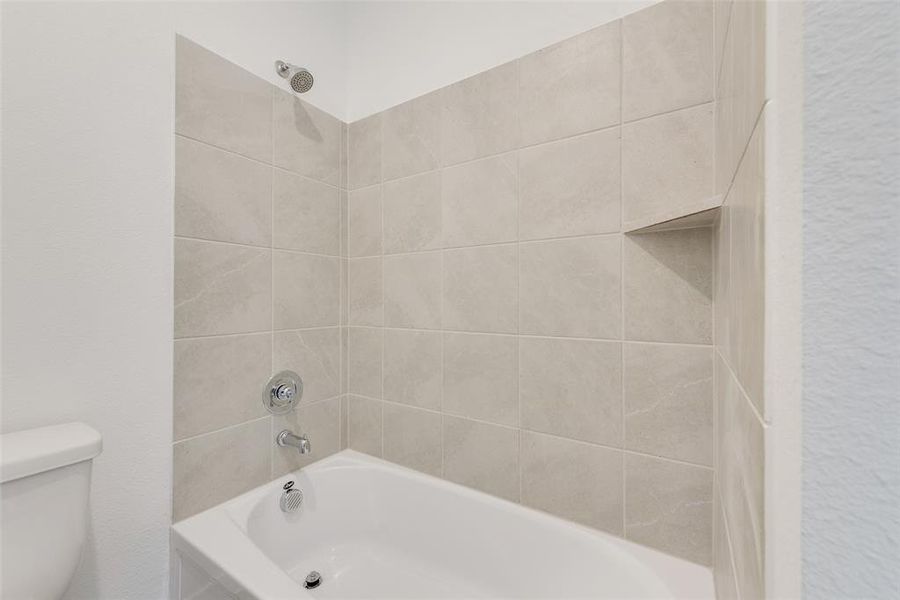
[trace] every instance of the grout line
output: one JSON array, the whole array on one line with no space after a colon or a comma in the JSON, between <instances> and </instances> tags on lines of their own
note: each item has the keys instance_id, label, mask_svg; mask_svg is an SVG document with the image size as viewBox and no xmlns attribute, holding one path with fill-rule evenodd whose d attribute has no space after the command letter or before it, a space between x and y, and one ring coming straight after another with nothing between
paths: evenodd
<instances>
[{"instance_id":1,"label":"grout line","mask_svg":"<svg viewBox=\"0 0 900 600\"><path fill-rule=\"evenodd\" d=\"M523 493L522 424L522 400L521 387L519 383L522 371L521 364L521 295L521 225L520 221L521 209L521 147L515 151L515 166L516 170L515 187L516 258L516 376L515 381L517 405L516 427L517 431L517 450L518 502L522 503ZM516 68L517 83L516 87L517 95L521 87L521 61L516 61ZM521 111L519 110L516 115L517 119L516 129L521 137ZM517 106L521 110L521 98L517 97Z\"/></svg>"},{"instance_id":2,"label":"grout line","mask_svg":"<svg viewBox=\"0 0 900 600\"><path fill-rule=\"evenodd\" d=\"M715 2L714 7L713 30L714 28L713 43L714 47L712 52L714 62L713 67L714 71L713 75L714 79L713 83L714 87L714 97L718 98L719 87L721 82L722 73L725 67L724 63L726 44L730 42L730 38L732 34L732 20L734 12L734 7L733 0L728 0L730 6L729 11L728 19L722 40L721 51L721 56L717 56L719 49L717 46L718 42L715 35L716 27L716 22L715 15L721 9L723 2Z\"/></svg>"},{"instance_id":3,"label":"grout line","mask_svg":"<svg viewBox=\"0 0 900 600\"><path fill-rule=\"evenodd\" d=\"M707 348L711 349L713 345L709 343L702 344L698 343L667 342L663 341L632 340L617 338L591 338L568 336L555 336L551 335L502 332L473 331L442 329L432 329L374 325L359 325L353 324L349 327L363 329L380 329L415 332L472 335L486 335L493 336L560 340L565 341L580 341L614 343L645 345L654 345L699 348ZM327 329L331 326L324 326L316 329Z\"/></svg>"},{"instance_id":4,"label":"grout line","mask_svg":"<svg viewBox=\"0 0 900 600\"><path fill-rule=\"evenodd\" d=\"M620 350L621 372L620 400L621 416L621 437L623 448L626 441L626 393L625 389L626 381L625 341L626 301L625 287L626 283L625 264L625 237L624 232L625 210L624 144L624 122L625 104L624 81L624 55L625 51L624 42L624 21L619 19L619 43L620 47L619 66L619 115L620 123L619 146L619 169L620 245L620 336L623 341ZM625 454L621 456L622 472L622 536L627 538L627 490Z\"/></svg>"},{"instance_id":5,"label":"grout line","mask_svg":"<svg viewBox=\"0 0 900 600\"><path fill-rule=\"evenodd\" d=\"M713 104L714 100L714 96L706 100L689 105L687 105L646 116L635 119L623 121L623 127L633 125L640 122L655 119L661 117L668 116L681 111L686 111Z\"/></svg>"},{"instance_id":6,"label":"grout line","mask_svg":"<svg viewBox=\"0 0 900 600\"><path fill-rule=\"evenodd\" d=\"M517 430L523 433L540 435L559 440L584 445L646 458L654 459L674 464L712 471L712 466L644 452L627 448L609 445L597 442L567 437L548 432L517 426L488 421L478 418L460 414L447 412L445 416L466 420L485 425L512 431ZM441 411L433 409L396 401L385 398L377 398L354 392L352 395L372 401L378 401L389 405L441 415Z\"/></svg>"},{"instance_id":7,"label":"grout line","mask_svg":"<svg viewBox=\"0 0 900 600\"><path fill-rule=\"evenodd\" d=\"M771 425L765 420L751 400L743 385L732 367L730 363L720 351L716 351L718 355L727 368L732 380L736 385L744 401L749 405L750 409L763 429L767 428Z\"/></svg>"},{"instance_id":8,"label":"grout line","mask_svg":"<svg viewBox=\"0 0 900 600\"><path fill-rule=\"evenodd\" d=\"M741 600L742 595L742 591L739 584L737 576L738 571L734 551L734 546L728 522L728 515L720 488L713 491L718 497L718 502L721 513L723 527L728 548L731 567L733 584L737 593L738 600ZM715 555L713 558L713 568L715 568ZM712 550L715 551L715 544Z\"/></svg>"},{"instance_id":9,"label":"grout line","mask_svg":"<svg viewBox=\"0 0 900 600\"><path fill-rule=\"evenodd\" d=\"M379 394L382 400L381 409L382 420L381 437L382 458L384 454L384 405L383 401L384 395L385 338L383 325L385 318L384 253L385 243L384 228L384 189L383 185L384 155L384 122L383 113L378 117L379 137L379 174L378 181L379 186L380 225L381 233L380 256L382 277L381 294L381 314L380 341L381 345L380 360Z\"/></svg>"},{"instance_id":10,"label":"grout line","mask_svg":"<svg viewBox=\"0 0 900 600\"><path fill-rule=\"evenodd\" d=\"M484 160L497 158L501 156L515 152L517 153L523 150L529 150L544 146L561 143L580 138L591 136L591 135L616 129L620 125L618 124L608 125L587 130L561 137L523 145L516 144L503 150L452 163L439 165L438 169L451 169L467 165ZM517 125L517 132L519 128Z\"/></svg>"},{"instance_id":11,"label":"grout line","mask_svg":"<svg viewBox=\"0 0 900 600\"><path fill-rule=\"evenodd\" d=\"M446 380L445 369L445 337L441 332L440 337L440 392L441 428L441 454L442 476L445 476L446 466L446 425L444 420L445 410L445 384ZM440 290L439 321L443 328L444 322L444 306L445 290L444 281L445 277L444 264L444 252L440 251ZM439 211L440 227L440 239L443 243L444 235L443 200L444 182L443 171L439 171L438 182L439 189L438 198L440 202ZM443 144L443 136L441 132L439 143Z\"/></svg>"},{"instance_id":12,"label":"grout line","mask_svg":"<svg viewBox=\"0 0 900 600\"><path fill-rule=\"evenodd\" d=\"M323 180L312 177L274 164L274 134L272 142L272 162L267 162L206 141L177 132L174 132L175 137L190 141L222 152L287 174L339 190L341 189L340 182L336 185ZM274 110L273 113L273 132L275 127L274 120ZM340 172L338 172L338 178L340 178Z\"/></svg>"},{"instance_id":13,"label":"grout line","mask_svg":"<svg viewBox=\"0 0 900 600\"><path fill-rule=\"evenodd\" d=\"M478 248L504 246L509 246L521 244L538 244L546 242L601 238L611 237L620 235L622 231L618 231L593 233L520 240L509 240L496 242L456 246L445 246L437 248L404 252L396 252L377 254L363 255L348 257L351 260L366 258L376 258L380 256L388 257L414 255L431 254L438 252L466 250Z\"/></svg>"},{"instance_id":14,"label":"grout line","mask_svg":"<svg viewBox=\"0 0 900 600\"><path fill-rule=\"evenodd\" d=\"M271 180L270 193L270 308L270 329L271 333L270 340L270 375L274 375L275 363L275 311L276 285L274 251L275 229L275 172L273 168L270 173ZM275 422L274 415L270 415L269 462L270 479L275 477L275 444L271 443L274 439L275 433ZM276 95L273 90L271 97L272 107L272 131L271 158L274 163L275 102Z\"/></svg>"},{"instance_id":15,"label":"grout line","mask_svg":"<svg viewBox=\"0 0 900 600\"><path fill-rule=\"evenodd\" d=\"M270 418L270 414L265 415L237 423L232 424L213 430L178 439L179 440L173 440L173 446L184 443L204 437L220 434L232 429L259 422L259 421Z\"/></svg>"},{"instance_id":16,"label":"grout line","mask_svg":"<svg viewBox=\"0 0 900 600\"><path fill-rule=\"evenodd\" d=\"M721 209L717 214L711 228L710 242L711 268L711 327L712 355L712 448L713 470L713 510L711 528L712 535L711 554L711 562L714 569L716 561L715 549L717 514L716 516L717 504L715 500L719 478L718 465L719 460L718 453L718 389L716 356L717 326L717 283L719 236L718 222L721 218ZM718 145L718 121L719 107L716 47L716 13L720 8L713 2L712 36L713 75L712 82L713 108L712 129L713 152L712 157L712 177L714 194L718 192L718 154L716 150ZM724 195L721 202L724 204Z\"/></svg>"},{"instance_id":17,"label":"grout line","mask_svg":"<svg viewBox=\"0 0 900 600\"><path fill-rule=\"evenodd\" d=\"M258 335L271 334L272 330L259 330L261 331L240 332L236 333L214 334L193 336L175 337L173 338L174 342L185 341L210 339L227 338L242 337L246 337Z\"/></svg>"},{"instance_id":18,"label":"grout line","mask_svg":"<svg viewBox=\"0 0 900 600\"><path fill-rule=\"evenodd\" d=\"M762 104L751 128L732 173L730 175L728 183L725 189L721 195L723 199L723 206L727 203L738 174L746 156L748 150L759 125L763 122L763 114L770 101L765 98Z\"/></svg>"},{"instance_id":19,"label":"grout line","mask_svg":"<svg viewBox=\"0 0 900 600\"><path fill-rule=\"evenodd\" d=\"M340 329L341 325L324 325L320 326L291 328L276 328L273 330L261 330L244 332L187 336L173 338L176 342L184 340L196 340L237 337L292 332L305 332L318 331L332 329Z\"/></svg>"},{"instance_id":20,"label":"grout line","mask_svg":"<svg viewBox=\"0 0 900 600\"><path fill-rule=\"evenodd\" d=\"M623 120L624 107L620 105L620 120L617 124L600 127L558 138L525 145L518 145L496 152L457 162L442 164L432 170L439 170L457 167L487 159L494 158L513 152L532 149L547 145L564 142L617 128L668 115L680 111L693 109L712 103L712 98L697 103L629 120ZM416 176L415 174L382 181L381 184L391 182L410 177ZM358 189L364 189L378 184L371 184Z\"/></svg>"},{"instance_id":21,"label":"grout line","mask_svg":"<svg viewBox=\"0 0 900 600\"><path fill-rule=\"evenodd\" d=\"M250 249L267 250L273 252L278 252L327 258L341 258L340 255L318 253L275 246L271 243L264 246L262 245L250 244L220 240L181 235L175 235L174 240L183 240L215 244L219 244ZM272 217L273 222L272 226L274 229L274 213Z\"/></svg>"}]
</instances>

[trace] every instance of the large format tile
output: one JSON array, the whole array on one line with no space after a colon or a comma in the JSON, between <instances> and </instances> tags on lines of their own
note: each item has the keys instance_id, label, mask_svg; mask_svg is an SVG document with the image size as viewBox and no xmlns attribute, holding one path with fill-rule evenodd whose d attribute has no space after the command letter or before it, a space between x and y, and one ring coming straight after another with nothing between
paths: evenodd
<instances>
[{"instance_id":1,"label":"large format tile","mask_svg":"<svg viewBox=\"0 0 900 600\"><path fill-rule=\"evenodd\" d=\"M620 76L621 56L620 21L614 21L520 58L520 79L519 84L521 108L520 125L522 145L528 145L565 137L617 124L620 118Z\"/></svg>"},{"instance_id":2,"label":"large format tile","mask_svg":"<svg viewBox=\"0 0 900 600\"><path fill-rule=\"evenodd\" d=\"M439 329L441 324L441 279L440 275L441 257L440 252L388 256L384 258L384 294L385 326L427 329Z\"/></svg>"},{"instance_id":3,"label":"large format tile","mask_svg":"<svg viewBox=\"0 0 900 600\"><path fill-rule=\"evenodd\" d=\"M272 200L274 216L272 223L274 247L336 256L340 255L340 192L337 188L308 178L298 176L275 168L273 180L273 193Z\"/></svg>"},{"instance_id":4,"label":"large format tile","mask_svg":"<svg viewBox=\"0 0 900 600\"><path fill-rule=\"evenodd\" d=\"M731 538L736 580L742 598L764 597L764 548L765 550L764 509L765 494L764 485L764 431L748 400L741 391L731 372L719 357L716 362L716 392L718 404L717 422L717 475L726 521Z\"/></svg>"},{"instance_id":5,"label":"large format tile","mask_svg":"<svg viewBox=\"0 0 900 600\"><path fill-rule=\"evenodd\" d=\"M264 331L271 327L272 281L272 255L271 250L176 238L175 242L174 297L175 338L183 337Z\"/></svg>"},{"instance_id":6,"label":"large format tile","mask_svg":"<svg viewBox=\"0 0 900 600\"><path fill-rule=\"evenodd\" d=\"M340 162L340 188L343 190L349 190L349 135L349 124L342 122L341 127Z\"/></svg>"},{"instance_id":7,"label":"large format tile","mask_svg":"<svg viewBox=\"0 0 900 600\"><path fill-rule=\"evenodd\" d=\"M382 457L382 401L358 396L349 396L349 448L378 457Z\"/></svg>"},{"instance_id":8,"label":"large format tile","mask_svg":"<svg viewBox=\"0 0 900 600\"><path fill-rule=\"evenodd\" d=\"M729 546L722 504L714 499L715 521L714 525L713 570L716 598L720 600L738 600L738 596L730 546ZM714 489L714 494L719 493Z\"/></svg>"},{"instance_id":9,"label":"large format tile","mask_svg":"<svg viewBox=\"0 0 900 600\"><path fill-rule=\"evenodd\" d=\"M712 100L714 63L713 56L713 2L707 1L668 0L630 14L623 19L623 103L624 119L628 121Z\"/></svg>"},{"instance_id":10,"label":"large format tile","mask_svg":"<svg viewBox=\"0 0 900 600\"><path fill-rule=\"evenodd\" d=\"M726 42L728 38L729 23L734 0L714 0L714 47L715 65L714 76L717 80L721 71Z\"/></svg>"},{"instance_id":11,"label":"large format tile","mask_svg":"<svg viewBox=\"0 0 900 600\"><path fill-rule=\"evenodd\" d=\"M340 446L341 450L349 449L349 429L350 407L350 398L347 394L340 397Z\"/></svg>"},{"instance_id":12,"label":"large format tile","mask_svg":"<svg viewBox=\"0 0 900 600\"><path fill-rule=\"evenodd\" d=\"M625 125L623 132L623 187L624 221L627 225L668 214L714 196L714 121L712 103Z\"/></svg>"},{"instance_id":13,"label":"large format tile","mask_svg":"<svg viewBox=\"0 0 900 600\"><path fill-rule=\"evenodd\" d=\"M437 170L383 184L383 210L384 250L385 254L437 249L441 247L441 178Z\"/></svg>"},{"instance_id":14,"label":"large format tile","mask_svg":"<svg viewBox=\"0 0 900 600\"><path fill-rule=\"evenodd\" d=\"M443 329L482 332L513 333L517 332L517 250L515 245L503 245L445 251L443 258L443 288L444 292L443 317Z\"/></svg>"},{"instance_id":15,"label":"large format tile","mask_svg":"<svg viewBox=\"0 0 900 600\"><path fill-rule=\"evenodd\" d=\"M301 455L296 448L272 445L272 477L279 477L308 465L340 451L340 398L336 397L329 400L302 405L285 415L272 417L272 440L281 431L286 429L298 435L306 435L310 442L310 453Z\"/></svg>"},{"instance_id":16,"label":"large format tile","mask_svg":"<svg viewBox=\"0 0 900 600\"><path fill-rule=\"evenodd\" d=\"M382 254L382 187L377 185L358 190L351 191L348 196L349 228L349 257L373 256Z\"/></svg>"},{"instance_id":17,"label":"large format tile","mask_svg":"<svg viewBox=\"0 0 900 600\"><path fill-rule=\"evenodd\" d=\"M584 443L523 431L521 435L520 459L522 476L522 493L521 502L526 505L599 529L618 535L623 535L623 460L621 452Z\"/></svg>"},{"instance_id":18,"label":"large format tile","mask_svg":"<svg viewBox=\"0 0 900 600\"><path fill-rule=\"evenodd\" d=\"M738 134L735 116L735 74L731 66L733 62L734 42L733 37L729 35L723 50L723 64L717 80L715 111L715 184L716 194L725 195L733 179L744 144L738 140Z\"/></svg>"},{"instance_id":19,"label":"large format tile","mask_svg":"<svg viewBox=\"0 0 900 600\"><path fill-rule=\"evenodd\" d=\"M620 130L616 128L525 149L519 152L519 236L521 240L615 232L620 230L621 203L620 196Z\"/></svg>"},{"instance_id":20,"label":"large format tile","mask_svg":"<svg viewBox=\"0 0 900 600\"><path fill-rule=\"evenodd\" d=\"M731 206L727 203L720 208L718 218L713 227L714 309L714 342L718 350L726 359L730 360L730 353L734 314L732 305L731 244Z\"/></svg>"},{"instance_id":21,"label":"large format tile","mask_svg":"<svg viewBox=\"0 0 900 600\"><path fill-rule=\"evenodd\" d=\"M350 259L348 263L349 313L349 325L376 326L383 326L383 262L381 256L368 258Z\"/></svg>"},{"instance_id":22,"label":"large format tile","mask_svg":"<svg viewBox=\"0 0 900 600\"><path fill-rule=\"evenodd\" d=\"M175 234L181 236L263 246L267 246L271 243L272 203L272 171L271 167L229 152L176 135L175 142Z\"/></svg>"},{"instance_id":23,"label":"large format tile","mask_svg":"<svg viewBox=\"0 0 900 600\"><path fill-rule=\"evenodd\" d=\"M617 236L556 240L520 244L519 331L523 334L529 334L619 339L621 329L621 238Z\"/></svg>"},{"instance_id":24,"label":"large format tile","mask_svg":"<svg viewBox=\"0 0 900 600\"><path fill-rule=\"evenodd\" d=\"M712 337L712 312L711 233L708 228L626 236L624 247L625 279L625 339L632 340L676 342L710 344Z\"/></svg>"},{"instance_id":25,"label":"large format tile","mask_svg":"<svg viewBox=\"0 0 900 600\"><path fill-rule=\"evenodd\" d=\"M386 460L439 477L442 471L442 416L438 413L385 402L383 408L383 455Z\"/></svg>"},{"instance_id":26,"label":"large format tile","mask_svg":"<svg viewBox=\"0 0 900 600\"><path fill-rule=\"evenodd\" d=\"M445 333L443 355L443 412L511 426L518 426L518 339L514 336L459 333Z\"/></svg>"},{"instance_id":27,"label":"large format tile","mask_svg":"<svg viewBox=\"0 0 900 600\"><path fill-rule=\"evenodd\" d=\"M349 192L345 189L340 189L339 203L340 243L340 255L343 259L349 257Z\"/></svg>"},{"instance_id":28,"label":"large format tile","mask_svg":"<svg viewBox=\"0 0 900 600\"><path fill-rule=\"evenodd\" d=\"M510 62L461 81L442 89L442 159L445 166L514 149L518 143L518 117L517 62Z\"/></svg>"},{"instance_id":29,"label":"large format tile","mask_svg":"<svg viewBox=\"0 0 900 600\"><path fill-rule=\"evenodd\" d=\"M349 189L357 189L382 182L382 165L381 161L382 151L382 112L350 124L349 129Z\"/></svg>"},{"instance_id":30,"label":"large format tile","mask_svg":"<svg viewBox=\"0 0 900 600\"><path fill-rule=\"evenodd\" d=\"M272 337L269 333L260 334L176 340L174 344L174 377L173 408L174 440L179 440L265 416L266 412L260 401L260 390L270 376L272 367L271 352Z\"/></svg>"},{"instance_id":31,"label":"large format tile","mask_svg":"<svg viewBox=\"0 0 900 600\"><path fill-rule=\"evenodd\" d=\"M526 429L613 446L622 447L622 370L621 343L613 342L522 337L520 341L520 359L519 390L521 406L521 426Z\"/></svg>"},{"instance_id":32,"label":"large format tile","mask_svg":"<svg viewBox=\"0 0 900 600\"><path fill-rule=\"evenodd\" d=\"M445 416L443 420L444 478L513 501L519 501L518 440L519 432L515 429L482 423L460 418Z\"/></svg>"},{"instance_id":33,"label":"large format tile","mask_svg":"<svg viewBox=\"0 0 900 600\"><path fill-rule=\"evenodd\" d=\"M730 13L731 23L723 54L718 93L717 130L718 141L717 158L719 169L719 188L723 192L734 173L761 112L765 99L765 46L766 2L741 0L734 2Z\"/></svg>"},{"instance_id":34,"label":"large format tile","mask_svg":"<svg viewBox=\"0 0 900 600\"><path fill-rule=\"evenodd\" d=\"M376 398L382 398L382 364L383 342L383 330L379 328L368 328L350 327L348 334L349 387L350 393Z\"/></svg>"},{"instance_id":35,"label":"large format tile","mask_svg":"<svg viewBox=\"0 0 900 600\"><path fill-rule=\"evenodd\" d=\"M764 172L764 136L761 126L754 133L740 166L728 201L731 224L731 273L730 281L733 291L731 306L733 313L729 354L741 384L759 412L764 414L763 377L765 311L764 238L765 187Z\"/></svg>"},{"instance_id":36,"label":"large format tile","mask_svg":"<svg viewBox=\"0 0 900 600\"><path fill-rule=\"evenodd\" d=\"M407 176L434 169L440 166L441 138L441 101L440 92L435 92L414 99L389 109L383 113L383 172L385 181Z\"/></svg>"},{"instance_id":37,"label":"large format tile","mask_svg":"<svg viewBox=\"0 0 900 600\"><path fill-rule=\"evenodd\" d=\"M274 332L273 372L289 369L299 374L303 381L303 390L302 405L336 397L340 394L340 359L341 343L340 328L331 328Z\"/></svg>"},{"instance_id":38,"label":"large format tile","mask_svg":"<svg viewBox=\"0 0 900 600\"><path fill-rule=\"evenodd\" d=\"M384 333L383 384L383 395L386 400L439 411L441 407L441 334L437 332L427 332L391 329L386 329Z\"/></svg>"},{"instance_id":39,"label":"large format tile","mask_svg":"<svg viewBox=\"0 0 900 600\"><path fill-rule=\"evenodd\" d=\"M277 251L273 253L273 263L274 329L292 329L338 325L340 317L340 258L332 257Z\"/></svg>"},{"instance_id":40,"label":"large format tile","mask_svg":"<svg viewBox=\"0 0 900 600\"><path fill-rule=\"evenodd\" d=\"M340 267L340 308L339 323L342 327L346 327L349 323L349 308L350 296L349 287L350 283L349 278L349 260L344 258L339 259Z\"/></svg>"},{"instance_id":41,"label":"large format tile","mask_svg":"<svg viewBox=\"0 0 900 600\"><path fill-rule=\"evenodd\" d=\"M518 191L517 160L515 152L466 163L443 169L441 190L442 200L443 241L446 247L453 247L517 241L517 195Z\"/></svg>"},{"instance_id":42,"label":"large format tile","mask_svg":"<svg viewBox=\"0 0 900 600\"><path fill-rule=\"evenodd\" d=\"M270 164L272 153L272 94L273 86L238 66L181 36L176 36L176 75L175 132Z\"/></svg>"},{"instance_id":43,"label":"large format tile","mask_svg":"<svg viewBox=\"0 0 900 600\"><path fill-rule=\"evenodd\" d=\"M221 503L270 480L270 448L272 444L270 418L261 418L253 421L176 443L173 447L173 520L178 521Z\"/></svg>"},{"instance_id":44,"label":"large format tile","mask_svg":"<svg viewBox=\"0 0 900 600\"><path fill-rule=\"evenodd\" d=\"M625 448L649 454L711 466L713 462L713 374L712 351L711 347L626 343L624 352Z\"/></svg>"},{"instance_id":45,"label":"large format tile","mask_svg":"<svg viewBox=\"0 0 900 600\"><path fill-rule=\"evenodd\" d=\"M711 565L712 549L712 506L713 470L634 454L625 454L625 534L626 538L703 565Z\"/></svg>"},{"instance_id":46,"label":"large format tile","mask_svg":"<svg viewBox=\"0 0 900 600\"><path fill-rule=\"evenodd\" d=\"M274 124L273 137L273 163L277 166L337 187L340 182L340 160L342 125L341 121L325 112L305 102L292 93L276 89L273 98Z\"/></svg>"}]
</instances>

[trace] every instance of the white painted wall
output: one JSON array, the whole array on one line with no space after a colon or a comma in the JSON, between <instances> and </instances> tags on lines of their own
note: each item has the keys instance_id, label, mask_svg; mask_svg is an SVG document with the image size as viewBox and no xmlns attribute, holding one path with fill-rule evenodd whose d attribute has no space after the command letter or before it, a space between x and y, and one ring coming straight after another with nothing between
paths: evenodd
<instances>
[{"instance_id":1,"label":"white painted wall","mask_svg":"<svg viewBox=\"0 0 900 600\"><path fill-rule=\"evenodd\" d=\"M804 221L803 546L803 589L806 598L896 598L900 583L900 391L900 104L897 93L900 88L900 6L895 2L809 2L805 4Z\"/></svg>"},{"instance_id":2,"label":"white painted wall","mask_svg":"<svg viewBox=\"0 0 900 600\"><path fill-rule=\"evenodd\" d=\"M348 79L349 103L345 120L354 121L577 34L654 3L659 0L597 0L584 2L552 1L520 2L353 2L348 9Z\"/></svg>"},{"instance_id":3,"label":"white painted wall","mask_svg":"<svg viewBox=\"0 0 900 600\"><path fill-rule=\"evenodd\" d=\"M68 597L91 599L153 599L167 597L168 533L171 500L172 378L172 166L174 82L174 34L179 31L265 77L272 77L271 62L280 56L306 63L318 71L315 98L324 108L339 112L344 99L341 6L246 3L2 3L2 9L2 368L3 372L2 431L8 431L77 419L93 424L104 435L104 453L95 461L90 538L84 561ZM298 23L310 33L298 36Z\"/></svg>"}]
</instances>

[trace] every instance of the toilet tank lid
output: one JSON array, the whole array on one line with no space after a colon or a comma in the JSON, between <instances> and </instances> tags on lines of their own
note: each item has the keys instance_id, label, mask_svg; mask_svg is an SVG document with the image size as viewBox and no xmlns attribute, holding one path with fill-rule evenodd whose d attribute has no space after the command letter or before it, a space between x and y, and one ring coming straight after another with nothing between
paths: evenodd
<instances>
[{"instance_id":1,"label":"toilet tank lid","mask_svg":"<svg viewBox=\"0 0 900 600\"><path fill-rule=\"evenodd\" d=\"M6 482L91 459L101 453L102 441L99 432L84 423L74 422L63 424L43 427L0 435L0 481Z\"/></svg>"}]
</instances>

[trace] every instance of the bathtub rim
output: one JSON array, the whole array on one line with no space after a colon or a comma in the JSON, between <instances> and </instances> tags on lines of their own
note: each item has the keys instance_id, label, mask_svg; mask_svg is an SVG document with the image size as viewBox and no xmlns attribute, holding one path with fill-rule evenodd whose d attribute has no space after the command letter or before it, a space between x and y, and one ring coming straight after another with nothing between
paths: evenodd
<instances>
[{"instance_id":1,"label":"bathtub rim","mask_svg":"<svg viewBox=\"0 0 900 600\"><path fill-rule=\"evenodd\" d=\"M314 597L272 560L250 538L240 522L246 520L257 503L266 495L280 493L283 481L297 478L302 471L308 475L338 467L365 467L388 471L423 482L438 489L445 489L480 502L488 502L507 510L515 511L529 519L543 521L572 534L591 537L637 557L655 573L675 598L715 599L712 569L614 535L502 498L350 449L345 449L304 467L277 477L242 494L173 524L170 529L170 540L173 553L185 554L219 583L238 597L265 600Z\"/></svg>"}]
</instances>

